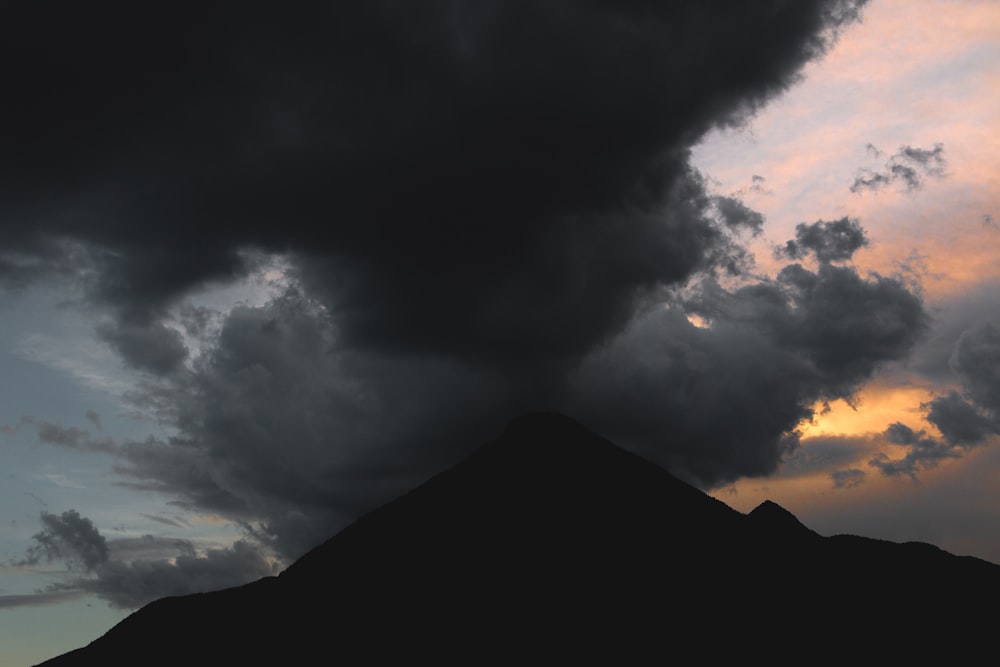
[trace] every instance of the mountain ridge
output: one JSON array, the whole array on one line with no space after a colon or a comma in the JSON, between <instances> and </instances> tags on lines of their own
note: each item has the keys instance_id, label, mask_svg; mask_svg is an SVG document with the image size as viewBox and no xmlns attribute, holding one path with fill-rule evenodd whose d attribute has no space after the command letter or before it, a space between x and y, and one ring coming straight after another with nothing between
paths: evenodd
<instances>
[{"instance_id":1,"label":"mountain ridge","mask_svg":"<svg viewBox=\"0 0 1000 667\"><path fill-rule=\"evenodd\" d=\"M303 556L279 575L233 589L154 601L87 646L41 664L47 667L134 664L175 664L179 661L314 664L313 654L365 665L417 658L463 664L542 653L574 660L602 654L680 656L675 650L709 650L716 659L771 655L777 640L794 645L824 645L828 655L850 656L856 646L829 646L830 639L863 632L908 632L933 617L940 631L972 638L985 631L983 616L972 612L975 600L1000 592L1000 566L967 560L937 549L850 536L821 537L771 500L744 515L558 413L535 413L513 420L500 436L409 492L367 514ZM938 648L956 653L950 642L928 647L924 636L921 657ZM905 655L907 650L887 645L885 655ZM752 610L760 603L772 609L765 615ZM174 640L164 647L166 629Z\"/></svg>"}]
</instances>

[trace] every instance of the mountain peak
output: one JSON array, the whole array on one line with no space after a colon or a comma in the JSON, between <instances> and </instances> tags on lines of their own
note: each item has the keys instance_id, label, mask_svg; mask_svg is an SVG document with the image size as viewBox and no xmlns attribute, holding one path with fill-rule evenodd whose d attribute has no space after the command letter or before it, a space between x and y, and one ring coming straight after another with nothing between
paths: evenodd
<instances>
[{"instance_id":1,"label":"mountain peak","mask_svg":"<svg viewBox=\"0 0 1000 667\"><path fill-rule=\"evenodd\" d=\"M791 512L767 498L747 515L750 520L757 529L771 533L779 531L789 535L809 533L807 534L816 535L813 531L800 522Z\"/></svg>"},{"instance_id":2,"label":"mountain peak","mask_svg":"<svg viewBox=\"0 0 1000 667\"><path fill-rule=\"evenodd\" d=\"M1000 567L936 551L861 538L819 536L774 502L767 500L746 516L561 414L532 412L512 420L501 435L458 464L358 520L298 560L280 576L233 589L156 601L144 607L88 646L47 662L45 666L131 665L157 647L151 665L182 664L197 655L201 663L312 664L318 655L337 661L373 664L424 661L451 664L477 663L482 651L507 651L511 660L542 651L560 662L581 662L599 650L629 650L667 662L710 645L727 661L773 653L773 615L720 613L720 600L768 600L789 611L783 630L802 646L832 646L845 629L842 607L828 602L847 591L857 596L852 627L885 627L894 633L908 632L942 605L952 611L942 622L939 645L953 655L955 634L980 639L974 654L988 649L992 619L968 603L969 590L985 596L1000 594ZM897 571L922 573L918 588L909 577L889 576ZM845 660L857 651L855 643L841 643ZM925 643L910 646L914 657L927 655ZM894 659L902 647L892 643Z\"/></svg>"}]
</instances>

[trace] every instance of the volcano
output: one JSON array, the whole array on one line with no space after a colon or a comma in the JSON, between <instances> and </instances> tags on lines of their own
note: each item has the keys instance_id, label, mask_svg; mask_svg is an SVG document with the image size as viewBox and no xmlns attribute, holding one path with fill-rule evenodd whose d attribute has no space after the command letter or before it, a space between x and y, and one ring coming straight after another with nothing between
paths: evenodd
<instances>
[{"instance_id":1,"label":"volcano","mask_svg":"<svg viewBox=\"0 0 1000 667\"><path fill-rule=\"evenodd\" d=\"M367 514L299 559L279 575L222 591L156 600L135 612L91 644L42 663L46 667L130 665L233 665L392 664L429 661L450 664L588 662L623 664L765 659L776 663L942 657L960 663L992 647L995 603L1000 597L1000 566L979 559L950 554L928 544L888 542L849 535L822 537L772 501L744 515L560 414L537 413L515 418L498 438L408 493Z\"/></svg>"}]
</instances>

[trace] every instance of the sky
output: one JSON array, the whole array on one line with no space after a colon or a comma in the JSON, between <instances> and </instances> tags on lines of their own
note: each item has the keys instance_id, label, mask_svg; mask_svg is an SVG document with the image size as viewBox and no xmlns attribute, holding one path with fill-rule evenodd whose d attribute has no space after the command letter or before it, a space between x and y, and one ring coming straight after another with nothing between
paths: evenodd
<instances>
[{"instance_id":1,"label":"sky","mask_svg":"<svg viewBox=\"0 0 1000 667\"><path fill-rule=\"evenodd\" d=\"M406 491L495 436L518 413L559 409L743 512L771 498L821 534L850 533L897 541L917 540L1000 563L1000 100L1000 5L990 1L614 2L450 2L439 0L271 10L248 2L237 11L207 3L197 17L72 8L55 16L36 3L4 11L18 30L5 37L0 198L0 651L4 664L31 664L85 644L152 598L231 586L275 573L362 513Z\"/></svg>"}]
</instances>

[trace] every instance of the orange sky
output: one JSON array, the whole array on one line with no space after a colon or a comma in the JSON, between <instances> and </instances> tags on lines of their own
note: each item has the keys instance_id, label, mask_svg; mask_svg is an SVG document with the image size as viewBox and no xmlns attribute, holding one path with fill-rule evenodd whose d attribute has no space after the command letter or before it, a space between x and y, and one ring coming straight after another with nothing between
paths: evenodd
<instances>
[{"instance_id":1,"label":"orange sky","mask_svg":"<svg viewBox=\"0 0 1000 667\"><path fill-rule=\"evenodd\" d=\"M978 304L995 304L1000 278L1000 72L1000 2L980 2L883 0L866 7L863 24L853 27L826 58L807 67L804 81L769 106L745 128L712 134L695 152L695 163L714 179L719 194L736 194L767 218L764 234L752 244L760 271L773 274L779 265L770 248L794 237L796 223L852 217L861 220L871 242L854 257L860 273L872 271L916 281L934 320L928 346L937 345L941 356L966 323L987 321L997 316ZM1000 456L996 442L922 472L918 478L882 476L866 462L880 450L895 460L906 452L878 437L895 420L937 436L920 406L949 388L958 388L957 378L927 378L905 362L889 369L861 390L854 408L840 401L801 429L800 458L808 460L811 445L818 453L824 438L840 439L840 458L827 467L816 464L763 479L743 480L712 494L743 512L770 497L819 532L863 532L866 524L893 527L896 539L923 539L960 553L973 553L1000 562L1000 537L970 538L974 531L999 524ZM897 185L853 193L849 189L860 169L878 170L902 146L929 149L942 143L946 162L943 178L926 177L921 188L909 192ZM864 472L863 482L836 489L830 473L847 467ZM764 177L753 189L752 176Z\"/></svg>"}]
</instances>

